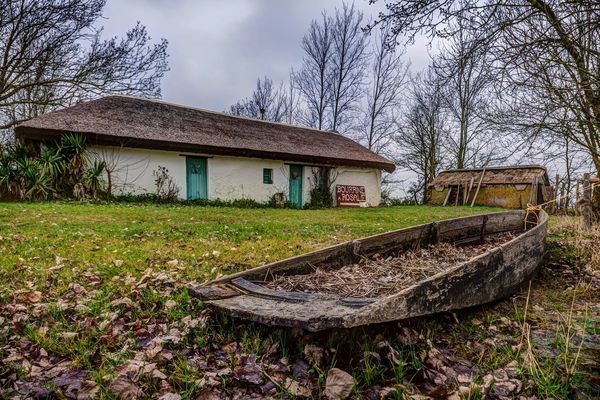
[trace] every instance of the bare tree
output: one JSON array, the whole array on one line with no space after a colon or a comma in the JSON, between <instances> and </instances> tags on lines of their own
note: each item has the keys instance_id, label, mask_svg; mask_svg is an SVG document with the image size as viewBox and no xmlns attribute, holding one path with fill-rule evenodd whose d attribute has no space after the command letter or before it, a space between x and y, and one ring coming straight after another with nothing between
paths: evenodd
<instances>
[{"instance_id":1,"label":"bare tree","mask_svg":"<svg viewBox=\"0 0 600 400\"><path fill-rule=\"evenodd\" d=\"M363 31L363 13L356 10L353 5L349 7L345 2L340 10L336 8L331 30L332 46L331 69L329 75L331 93L330 97L331 111L331 131L337 132L355 110L357 104L363 95L363 88L367 59L367 37Z\"/></svg>"},{"instance_id":2,"label":"bare tree","mask_svg":"<svg viewBox=\"0 0 600 400\"><path fill-rule=\"evenodd\" d=\"M300 120L300 97L297 88L296 88L293 80L294 76L293 68L290 73L289 81L288 82L284 97L285 98L286 108L287 113L285 122L289 124L293 124Z\"/></svg>"},{"instance_id":3,"label":"bare tree","mask_svg":"<svg viewBox=\"0 0 600 400\"><path fill-rule=\"evenodd\" d=\"M502 142L498 134L501 130L493 126L488 115L491 105L493 93L493 75L488 64L488 47L479 43L478 38L462 27L466 23L462 18L456 21L457 28L455 33L440 50L434 61L434 66L443 80L444 102L452 121L452 128L446 138L445 147L452 156L450 163L452 167L460 169L470 167L481 167L493 162L503 161L508 153L498 145Z\"/></svg>"},{"instance_id":4,"label":"bare tree","mask_svg":"<svg viewBox=\"0 0 600 400\"><path fill-rule=\"evenodd\" d=\"M402 53L398 52L386 45L389 32L389 28L380 31L373 46L371 72L369 87L366 97L366 108L364 112L363 123L359 130L359 141L365 144L368 149L380 154L385 152L393 141L393 136L397 129L397 117L395 113L400 105L403 91L406 85L408 70L408 65L402 61Z\"/></svg>"},{"instance_id":5,"label":"bare tree","mask_svg":"<svg viewBox=\"0 0 600 400\"><path fill-rule=\"evenodd\" d=\"M230 114L278 122L286 120L288 112L288 102L286 90L282 83L279 88L274 88L272 80L265 76L262 80L258 77L256 86L250 98L239 101L230 107L229 112Z\"/></svg>"},{"instance_id":6,"label":"bare tree","mask_svg":"<svg viewBox=\"0 0 600 400\"><path fill-rule=\"evenodd\" d=\"M68 105L84 99L108 93L123 93L154 97L160 97L160 80L168 69L166 58L167 43L164 39L157 44L152 45L145 27L139 24L129 30L124 38L101 39L102 29L96 24L101 17L106 0L59 0L53 1L31 0L0 0L0 129L10 128L21 121L54 108Z\"/></svg>"},{"instance_id":7,"label":"bare tree","mask_svg":"<svg viewBox=\"0 0 600 400\"><path fill-rule=\"evenodd\" d=\"M303 122L318 129L323 129L325 124L326 110L330 93L330 81L329 77L332 52L332 19L324 11L320 22L315 20L312 21L307 34L302 38L302 48L304 52L301 68L294 76L294 83L302 95L306 108Z\"/></svg>"},{"instance_id":8,"label":"bare tree","mask_svg":"<svg viewBox=\"0 0 600 400\"><path fill-rule=\"evenodd\" d=\"M585 151L593 162L596 172L600 175L600 71L600 14L597 0L564 1L558 0L527 0L519 2L507 2L496 0L473 1L457 0L405 0L386 2L387 12L380 15L379 22L391 24L394 34L406 36L411 41L418 32L443 37L457 33L452 22L462 18L466 23L463 29L483 33L482 42L489 46L493 61L500 78L498 82L513 115L513 124L522 128L523 139L528 141L545 140L550 136L567 137L573 145ZM566 118L572 122L573 130L562 130L560 120ZM600 188L597 197L599 203L595 206L600 209Z\"/></svg>"},{"instance_id":9,"label":"bare tree","mask_svg":"<svg viewBox=\"0 0 600 400\"><path fill-rule=\"evenodd\" d=\"M435 74L435 69L429 68L426 72L419 75L412 82L409 104L400 122L399 132L395 139L398 150L396 164L417 175L417 181L410 189L416 199L419 194L424 204L430 200L430 191L428 187L439 171L443 162L441 150L442 142L446 133L446 125L440 77Z\"/></svg>"}]
</instances>

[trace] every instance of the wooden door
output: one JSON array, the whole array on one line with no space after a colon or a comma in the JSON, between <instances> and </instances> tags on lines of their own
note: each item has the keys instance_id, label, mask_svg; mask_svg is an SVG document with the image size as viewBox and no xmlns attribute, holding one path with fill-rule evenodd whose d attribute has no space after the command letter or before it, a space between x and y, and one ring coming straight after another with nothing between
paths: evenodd
<instances>
[{"instance_id":1,"label":"wooden door","mask_svg":"<svg viewBox=\"0 0 600 400\"><path fill-rule=\"evenodd\" d=\"M207 190L207 159L203 157L196 157L186 156L186 172L187 194L187 199L208 199Z\"/></svg>"},{"instance_id":2,"label":"wooden door","mask_svg":"<svg viewBox=\"0 0 600 400\"><path fill-rule=\"evenodd\" d=\"M302 193L303 171L303 166L299 165L290 165L289 190L289 201L293 204L298 208L302 208Z\"/></svg>"}]
</instances>

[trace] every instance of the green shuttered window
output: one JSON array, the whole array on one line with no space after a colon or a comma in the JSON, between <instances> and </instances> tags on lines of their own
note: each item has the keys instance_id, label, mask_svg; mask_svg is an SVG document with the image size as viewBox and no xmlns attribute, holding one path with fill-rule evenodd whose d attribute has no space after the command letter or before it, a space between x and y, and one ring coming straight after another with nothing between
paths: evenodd
<instances>
[{"instance_id":1,"label":"green shuttered window","mask_svg":"<svg viewBox=\"0 0 600 400\"><path fill-rule=\"evenodd\" d=\"M272 177L273 173L273 169L268 168L264 168L263 171L263 183L266 184L271 184L273 183L273 179Z\"/></svg>"}]
</instances>

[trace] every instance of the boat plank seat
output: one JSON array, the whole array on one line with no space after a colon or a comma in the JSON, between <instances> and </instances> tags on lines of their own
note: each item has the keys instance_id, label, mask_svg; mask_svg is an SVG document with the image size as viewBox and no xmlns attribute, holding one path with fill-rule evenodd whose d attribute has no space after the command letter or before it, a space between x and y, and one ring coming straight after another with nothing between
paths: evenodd
<instances>
[{"instance_id":1,"label":"boat plank seat","mask_svg":"<svg viewBox=\"0 0 600 400\"><path fill-rule=\"evenodd\" d=\"M248 293L262 297L276 298L277 299L296 302L306 302L314 300L318 297L315 294L299 292L292 292L275 290L261 285L256 284L250 281L240 277L241 278L236 278L231 281L232 284L242 289Z\"/></svg>"}]
</instances>

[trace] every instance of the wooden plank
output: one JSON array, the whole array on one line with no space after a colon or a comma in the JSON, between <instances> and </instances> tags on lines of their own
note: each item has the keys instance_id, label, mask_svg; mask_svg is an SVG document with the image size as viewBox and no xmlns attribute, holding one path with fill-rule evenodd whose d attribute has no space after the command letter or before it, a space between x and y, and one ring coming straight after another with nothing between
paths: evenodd
<instances>
[{"instance_id":1,"label":"wooden plank","mask_svg":"<svg viewBox=\"0 0 600 400\"><path fill-rule=\"evenodd\" d=\"M479 192L483 179L486 171L486 167L484 167L478 183L477 188L472 201L471 206L472 208L474 205Z\"/></svg>"},{"instance_id":2,"label":"wooden plank","mask_svg":"<svg viewBox=\"0 0 600 400\"><path fill-rule=\"evenodd\" d=\"M458 206L458 200L459 200L461 184L459 183L457 186L457 190L455 200L455 206Z\"/></svg>"},{"instance_id":3,"label":"wooden plank","mask_svg":"<svg viewBox=\"0 0 600 400\"><path fill-rule=\"evenodd\" d=\"M552 213L556 213L560 208L560 203L561 199L559 199L559 191L560 175L556 173L554 191L553 196L554 196L553 200L555 200L552 204L551 211Z\"/></svg>"},{"instance_id":4,"label":"wooden plank","mask_svg":"<svg viewBox=\"0 0 600 400\"><path fill-rule=\"evenodd\" d=\"M446 197L444 201L443 206L446 206L450 196L451 190L452 192L452 187L448 186L448 191Z\"/></svg>"},{"instance_id":5,"label":"wooden plank","mask_svg":"<svg viewBox=\"0 0 600 400\"><path fill-rule=\"evenodd\" d=\"M379 298L360 298L350 297L340 298L340 303L347 306L360 308L373 303L379 300Z\"/></svg>"},{"instance_id":6,"label":"wooden plank","mask_svg":"<svg viewBox=\"0 0 600 400\"><path fill-rule=\"evenodd\" d=\"M240 277L232 280L231 283L249 293L261 296L273 298L277 298L282 300L300 302L305 302L317 299L314 294L298 292L290 292L274 290L254 283Z\"/></svg>"},{"instance_id":7,"label":"wooden plank","mask_svg":"<svg viewBox=\"0 0 600 400\"><path fill-rule=\"evenodd\" d=\"M467 195L467 201L465 202L466 204L469 200L470 196L474 183L474 177L471 177L469 185L469 187Z\"/></svg>"},{"instance_id":8,"label":"wooden plank","mask_svg":"<svg viewBox=\"0 0 600 400\"><path fill-rule=\"evenodd\" d=\"M530 195L530 199L529 203L533 205L537 205L537 188L538 178L536 177L534 177L531 186L532 184Z\"/></svg>"},{"instance_id":9,"label":"wooden plank","mask_svg":"<svg viewBox=\"0 0 600 400\"><path fill-rule=\"evenodd\" d=\"M581 212L583 219L583 229L589 231L592 227L592 211L591 207L592 203L592 190L590 180L590 173L585 173L584 175L582 184L583 188L583 196L581 204Z\"/></svg>"},{"instance_id":10,"label":"wooden plank","mask_svg":"<svg viewBox=\"0 0 600 400\"><path fill-rule=\"evenodd\" d=\"M232 288L226 285L216 285L214 286L191 288L189 290L192 297L198 298L201 300L211 300L222 299L244 294L236 288Z\"/></svg>"},{"instance_id":11,"label":"wooden plank","mask_svg":"<svg viewBox=\"0 0 600 400\"><path fill-rule=\"evenodd\" d=\"M580 206L579 208L580 200L580 184L581 180L579 179L577 180L576 189L576 195L575 210L575 214L578 215L580 214ZM563 200L565 215L567 210L566 206L566 202L564 198L563 197L562 202ZM564 195L561 191L561 196L565 196Z\"/></svg>"}]
</instances>

